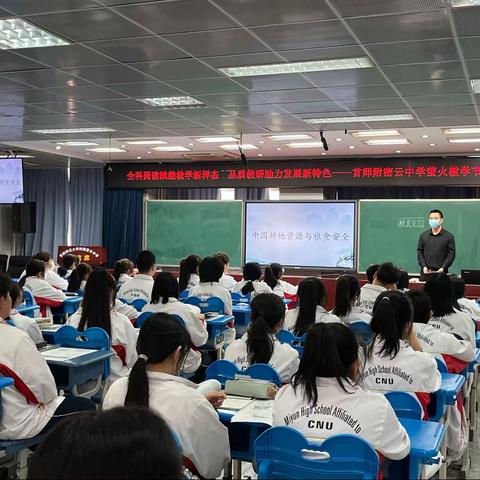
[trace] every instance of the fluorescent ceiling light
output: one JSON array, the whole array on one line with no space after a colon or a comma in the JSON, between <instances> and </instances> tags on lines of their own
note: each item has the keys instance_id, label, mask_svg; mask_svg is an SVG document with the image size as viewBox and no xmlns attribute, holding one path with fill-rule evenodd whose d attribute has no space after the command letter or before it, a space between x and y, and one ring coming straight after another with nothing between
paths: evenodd
<instances>
[{"instance_id":1,"label":"fluorescent ceiling light","mask_svg":"<svg viewBox=\"0 0 480 480\"><path fill-rule=\"evenodd\" d=\"M230 144L226 145L222 145L219 147L225 150L238 150L239 148L239 145L235 144ZM240 147L243 150L251 150L258 149L258 147L252 144L242 144Z\"/></svg>"},{"instance_id":2,"label":"fluorescent ceiling light","mask_svg":"<svg viewBox=\"0 0 480 480\"><path fill-rule=\"evenodd\" d=\"M299 62L281 63L275 64L257 65L230 67L224 67L217 69L221 72L230 77L243 77L265 75L287 74L337 70L368 68L373 66L368 57L358 57L354 58L349 58Z\"/></svg>"},{"instance_id":3,"label":"fluorescent ceiling light","mask_svg":"<svg viewBox=\"0 0 480 480\"><path fill-rule=\"evenodd\" d=\"M480 127L466 127L464 128L452 128L444 129L443 131L445 135L469 134L476 134L480 133Z\"/></svg>"},{"instance_id":4,"label":"fluorescent ceiling light","mask_svg":"<svg viewBox=\"0 0 480 480\"><path fill-rule=\"evenodd\" d=\"M163 152L176 152L191 151L191 149L181 146L167 146L163 147L154 147L152 150Z\"/></svg>"},{"instance_id":5,"label":"fluorescent ceiling light","mask_svg":"<svg viewBox=\"0 0 480 480\"><path fill-rule=\"evenodd\" d=\"M373 139L371 140L366 140L363 142L367 145L371 146L388 145L403 145L411 143L406 139Z\"/></svg>"},{"instance_id":6,"label":"fluorescent ceiling light","mask_svg":"<svg viewBox=\"0 0 480 480\"><path fill-rule=\"evenodd\" d=\"M286 145L287 147L292 148L319 148L319 147L323 148L323 143L321 142L293 142L295 143L290 143Z\"/></svg>"},{"instance_id":7,"label":"fluorescent ceiling light","mask_svg":"<svg viewBox=\"0 0 480 480\"><path fill-rule=\"evenodd\" d=\"M0 155L0 159L11 159L9 160L16 159L35 158L35 157L36 156L24 154L18 154L17 156L7 155Z\"/></svg>"},{"instance_id":8,"label":"fluorescent ceiling light","mask_svg":"<svg viewBox=\"0 0 480 480\"><path fill-rule=\"evenodd\" d=\"M448 139L448 142L453 143L480 143L480 138L457 138L453 139Z\"/></svg>"},{"instance_id":9,"label":"fluorescent ceiling light","mask_svg":"<svg viewBox=\"0 0 480 480\"><path fill-rule=\"evenodd\" d=\"M236 138L227 136L221 136L219 137L205 137L195 138L194 140L201 143L213 143L232 142L236 142L237 140Z\"/></svg>"},{"instance_id":10,"label":"fluorescent ceiling light","mask_svg":"<svg viewBox=\"0 0 480 480\"><path fill-rule=\"evenodd\" d=\"M148 105L160 107L165 108L176 108L189 107L202 106L206 104L190 96L171 96L169 97L158 97L138 99L139 101Z\"/></svg>"},{"instance_id":11,"label":"fluorescent ceiling light","mask_svg":"<svg viewBox=\"0 0 480 480\"><path fill-rule=\"evenodd\" d=\"M307 134L282 134L278 135L273 135L266 137L273 141L278 141L297 140L306 140L314 138L311 135Z\"/></svg>"},{"instance_id":12,"label":"fluorescent ceiling light","mask_svg":"<svg viewBox=\"0 0 480 480\"><path fill-rule=\"evenodd\" d=\"M86 149L86 150L99 153L117 153L126 152L128 151L120 148L112 147L113 148L105 147L97 147L99 148L94 148Z\"/></svg>"},{"instance_id":13,"label":"fluorescent ceiling light","mask_svg":"<svg viewBox=\"0 0 480 480\"><path fill-rule=\"evenodd\" d=\"M397 114L395 115L381 115L365 116L343 117L334 117L318 118L304 119L307 123L316 124L339 123L353 123L364 122L387 121L391 121L412 120L413 116L410 114Z\"/></svg>"},{"instance_id":14,"label":"fluorescent ceiling light","mask_svg":"<svg viewBox=\"0 0 480 480\"><path fill-rule=\"evenodd\" d=\"M369 131L359 131L351 132L352 137L359 138L379 137L388 136L398 136L402 133L398 130L371 130Z\"/></svg>"},{"instance_id":15,"label":"fluorescent ceiling light","mask_svg":"<svg viewBox=\"0 0 480 480\"><path fill-rule=\"evenodd\" d=\"M59 134L80 133L94 133L109 132L113 132L116 130L109 128L105 128L102 127L98 128L73 128L47 129L29 130L33 133L46 134Z\"/></svg>"},{"instance_id":16,"label":"fluorescent ceiling light","mask_svg":"<svg viewBox=\"0 0 480 480\"><path fill-rule=\"evenodd\" d=\"M451 0L452 6L454 8L464 7L473 6L480 6L480 0Z\"/></svg>"},{"instance_id":17,"label":"fluorescent ceiling light","mask_svg":"<svg viewBox=\"0 0 480 480\"><path fill-rule=\"evenodd\" d=\"M59 37L55 36L44 30L20 19L16 18L5 18L0 20L0 49L15 49L30 48L45 47L65 45L69 45L69 43Z\"/></svg>"},{"instance_id":18,"label":"fluorescent ceiling light","mask_svg":"<svg viewBox=\"0 0 480 480\"><path fill-rule=\"evenodd\" d=\"M160 140L140 140L136 141L125 141L126 144L133 145L163 145L168 143L168 142Z\"/></svg>"},{"instance_id":19,"label":"fluorescent ceiling light","mask_svg":"<svg viewBox=\"0 0 480 480\"><path fill-rule=\"evenodd\" d=\"M95 146L100 144L92 142L84 141L66 141L64 142L56 142L56 145L63 146L75 147L86 146Z\"/></svg>"}]
</instances>

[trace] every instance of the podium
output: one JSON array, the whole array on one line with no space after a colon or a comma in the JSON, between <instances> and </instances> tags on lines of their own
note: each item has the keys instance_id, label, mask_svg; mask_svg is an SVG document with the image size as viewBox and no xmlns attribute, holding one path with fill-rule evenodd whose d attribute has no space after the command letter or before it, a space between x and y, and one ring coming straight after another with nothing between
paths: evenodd
<instances>
[{"instance_id":1,"label":"podium","mask_svg":"<svg viewBox=\"0 0 480 480\"><path fill-rule=\"evenodd\" d=\"M100 246L59 246L58 251L57 260L58 264L62 264L63 257L68 254L71 254L77 256L81 262L89 264L92 266L98 266L105 265L108 259L107 254L107 250Z\"/></svg>"}]
</instances>

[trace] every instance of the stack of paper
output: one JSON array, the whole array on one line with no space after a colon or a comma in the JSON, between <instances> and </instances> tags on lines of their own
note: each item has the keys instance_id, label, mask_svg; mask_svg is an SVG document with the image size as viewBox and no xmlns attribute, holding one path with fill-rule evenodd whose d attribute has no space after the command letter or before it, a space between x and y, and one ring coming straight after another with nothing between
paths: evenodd
<instances>
[{"instance_id":1,"label":"stack of paper","mask_svg":"<svg viewBox=\"0 0 480 480\"><path fill-rule=\"evenodd\" d=\"M273 404L273 400L253 400L233 416L230 423L260 423L272 426L273 422L273 418L272 414Z\"/></svg>"}]
</instances>

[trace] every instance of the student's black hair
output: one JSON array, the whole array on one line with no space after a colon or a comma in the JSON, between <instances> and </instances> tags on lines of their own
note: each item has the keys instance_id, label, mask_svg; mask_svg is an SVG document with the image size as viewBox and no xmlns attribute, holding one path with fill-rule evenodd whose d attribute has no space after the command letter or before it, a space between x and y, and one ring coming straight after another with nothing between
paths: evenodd
<instances>
[{"instance_id":1,"label":"student's black hair","mask_svg":"<svg viewBox=\"0 0 480 480\"><path fill-rule=\"evenodd\" d=\"M339 277L336 282L335 301L335 306L332 313L340 317L346 317L352 311L352 302L360 296L360 287L359 282L356 276L348 274Z\"/></svg>"},{"instance_id":2,"label":"student's black hair","mask_svg":"<svg viewBox=\"0 0 480 480\"><path fill-rule=\"evenodd\" d=\"M10 294L11 286L12 282L8 274L0 272L0 297L2 298L6 298L8 297L6 296Z\"/></svg>"},{"instance_id":3,"label":"student's black hair","mask_svg":"<svg viewBox=\"0 0 480 480\"><path fill-rule=\"evenodd\" d=\"M203 258L200 264L199 269L200 283L205 283L218 282L223 275L224 267L222 263L218 257L212 256Z\"/></svg>"},{"instance_id":4,"label":"student's black hair","mask_svg":"<svg viewBox=\"0 0 480 480\"><path fill-rule=\"evenodd\" d=\"M154 479L182 479L182 456L174 436L164 419L151 410L139 407L133 408L119 407L99 412L80 413L68 416L54 427L37 447L29 465L27 479L32 480L55 479L59 480L84 479L113 479L124 480L137 478Z\"/></svg>"},{"instance_id":5,"label":"student's black hair","mask_svg":"<svg viewBox=\"0 0 480 480\"><path fill-rule=\"evenodd\" d=\"M397 289L400 290L408 289L409 287L409 276L407 271L403 269L399 269L399 277L397 283Z\"/></svg>"},{"instance_id":6,"label":"student's black hair","mask_svg":"<svg viewBox=\"0 0 480 480\"><path fill-rule=\"evenodd\" d=\"M273 290L277 285L279 281L283 274L283 268L281 264L277 263L272 263L265 268L264 276L264 280L267 285Z\"/></svg>"},{"instance_id":7,"label":"student's black hair","mask_svg":"<svg viewBox=\"0 0 480 480\"><path fill-rule=\"evenodd\" d=\"M118 260L115 263L113 272L113 276L116 282L118 282L120 276L129 272L129 270L133 269L134 265L132 261L126 258Z\"/></svg>"},{"instance_id":8,"label":"student's black hair","mask_svg":"<svg viewBox=\"0 0 480 480\"><path fill-rule=\"evenodd\" d=\"M28 277L36 276L40 273L45 274L45 262L41 260L37 259L32 259L27 263L26 268L26 274L19 280L19 285L22 289Z\"/></svg>"},{"instance_id":9,"label":"student's black hair","mask_svg":"<svg viewBox=\"0 0 480 480\"><path fill-rule=\"evenodd\" d=\"M140 274L146 274L150 271L152 267L156 265L156 258L154 253L148 250L144 250L139 252L136 258L136 265L138 270Z\"/></svg>"},{"instance_id":10,"label":"student's black hair","mask_svg":"<svg viewBox=\"0 0 480 480\"><path fill-rule=\"evenodd\" d=\"M156 313L147 318L141 327L136 348L139 356L129 375L128 384L128 388L125 400L125 406L135 405L149 407L149 385L146 367L147 364L154 364L163 362L168 358L180 347L180 353L179 362L177 366L179 372L182 367L184 362L190 350L191 340L188 332L182 322L178 320L175 316L163 313Z\"/></svg>"},{"instance_id":11,"label":"student's black hair","mask_svg":"<svg viewBox=\"0 0 480 480\"><path fill-rule=\"evenodd\" d=\"M92 271L92 267L88 264L84 263L80 263L77 268L73 270L69 278L69 281L67 289L68 292L76 292L81 289L81 284Z\"/></svg>"},{"instance_id":12,"label":"student's black hair","mask_svg":"<svg viewBox=\"0 0 480 480\"><path fill-rule=\"evenodd\" d=\"M116 288L116 284L111 274L104 269L95 270L90 274L86 284L82 304L81 318L79 323L78 330L83 332L86 328L95 327L99 327L106 331L109 336L111 336L111 311L115 304Z\"/></svg>"},{"instance_id":13,"label":"student's black hair","mask_svg":"<svg viewBox=\"0 0 480 480\"><path fill-rule=\"evenodd\" d=\"M372 342L367 349L367 356L372 357L375 342L377 338L383 341L382 347L379 353L381 356L395 358L400 349L400 341L408 335L409 330L412 326L413 316L413 307L408 297L402 292L392 290L383 292L376 299L373 309L372 319L370 325L371 329L374 334Z\"/></svg>"},{"instance_id":14,"label":"student's black hair","mask_svg":"<svg viewBox=\"0 0 480 480\"><path fill-rule=\"evenodd\" d=\"M50 261L51 259L52 258L50 253L49 252L41 251L42 252L37 252L31 259L40 260L46 263Z\"/></svg>"},{"instance_id":15,"label":"student's black hair","mask_svg":"<svg viewBox=\"0 0 480 480\"><path fill-rule=\"evenodd\" d=\"M11 285L10 291L10 295L12 303L12 307L14 306L17 300L23 296L23 292L21 287L16 283L12 282Z\"/></svg>"},{"instance_id":16,"label":"student's black hair","mask_svg":"<svg viewBox=\"0 0 480 480\"><path fill-rule=\"evenodd\" d=\"M271 337L275 334L275 327L284 320L285 314L285 306L283 301L279 296L272 293L260 293L253 298L250 304L251 313L250 314L251 321L248 328L247 339L246 343L247 347L247 355L249 364L264 363L269 363L274 350L274 341Z\"/></svg>"},{"instance_id":17,"label":"student's black hair","mask_svg":"<svg viewBox=\"0 0 480 480\"><path fill-rule=\"evenodd\" d=\"M218 252L213 255L219 258L224 266L229 264L230 263L230 259L229 255L225 252Z\"/></svg>"},{"instance_id":18,"label":"student's black hair","mask_svg":"<svg viewBox=\"0 0 480 480\"><path fill-rule=\"evenodd\" d=\"M413 310L413 322L426 324L429 322L431 315L431 304L430 299L426 293L422 290L410 289L406 294L410 300L412 304Z\"/></svg>"},{"instance_id":19,"label":"student's black hair","mask_svg":"<svg viewBox=\"0 0 480 480\"><path fill-rule=\"evenodd\" d=\"M465 297L465 282L463 278L458 276L451 276L450 278L454 288L455 303L455 307L459 310L461 309L459 303L458 305L458 300Z\"/></svg>"},{"instance_id":20,"label":"student's black hair","mask_svg":"<svg viewBox=\"0 0 480 480\"><path fill-rule=\"evenodd\" d=\"M433 213L438 213L443 220L444 217L443 212L441 210L437 209L432 209L429 213L429 215Z\"/></svg>"},{"instance_id":21,"label":"student's black hair","mask_svg":"<svg viewBox=\"0 0 480 480\"><path fill-rule=\"evenodd\" d=\"M304 397L309 405L316 405L318 400L316 377L336 378L339 385L343 390L347 391L344 382L352 386L350 377L352 364L358 359L359 344L354 334L346 325L338 323L325 323L321 322L312 326L308 331L304 345L304 351L300 361L298 371L292 376L292 386L295 391L300 387L304 392Z\"/></svg>"},{"instance_id":22,"label":"student's black hair","mask_svg":"<svg viewBox=\"0 0 480 480\"><path fill-rule=\"evenodd\" d=\"M299 309L298 310L298 314L294 329L294 334L297 336L301 336L306 333L310 326L315 323L317 306L325 306L327 299L327 293L324 285L320 279L316 277L308 277L300 282L297 293Z\"/></svg>"},{"instance_id":23,"label":"student's black hair","mask_svg":"<svg viewBox=\"0 0 480 480\"><path fill-rule=\"evenodd\" d=\"M60 266L59 267L57 272L59 276L63 277L67 274L69 270L73 265L77 266L79 263L79 259L76 255L70 254L68 254L63 257L62 261L62 265Z\"/></svg>"},{"instance_id":24,"label":"student's black hair","mask_svg":"<svg viewBox=\"0 0 480 480\"><path fill-rule=\"evenodd\" d=\"M162 271L157 274L154 281L151 297L151 304L155 304L160 303L164 304L168 303L168 299L171 297L178 299L179 297L179 286L177 281L173 274L169 272Z\"/></svg>"},{"instance_id":25,"label":"student's black hair","mask_svg":"<svg viewBox=\"0 0 480 480\"><path fill-rule=\"evenodd\" d=\"M385 262L380 265L376 273L377 280L385 285L393 284L397 284L400 275L399 270L392 262Z\"/></svg>"},{"instance_id":26,"label":"student's black hair","mask_svg":"<svg viewBox=\"0 0 480 480\"><path fill-rule=\"evenodd\" d=\"M369 284L372 284L374 279L374 276L380 266L380 264L373 264L369 266L366 271L367 280Z\"/></svg>"},{"instance_id":27,"label":"student's black hair","mask_svg":"<svg viewBox=\"0 0 480 480\"><path fill-rule=\"evenodd\" d=\"M436 273L429 275L425 283L424 288L425 293L429 296L431 302L433 317L442 317L450 314L455 313L455 296L454 287L449 277L444 273Z\"/></svg>"},{"instance_id":28,"label":"student's black hair","mask_svg":"<svg viewBox=\"0 0 480 480\"><path fill-rule=\"evenodd\" d=\"M262 270L260 264L256 262L249 262L244 265L242 272L243 272L243 278L246 282L246 283L241 290L242 295L247 295L255 290L253 285L253 281L261 280L260 279L262 276Z\"/></svg>"},{"instance_id":29,"label":"student's black hair","mask_svg":"<svg viewBox=\"0 0 480 480\"><path fill-rule=\"evenodd\" d=\"M199 274L199 266L202 259L197 255L190 255L180 261L179 278L178 280L180 292L181 292L187 289L189 280L191 274Z\"/></svg>"}]
</instances>

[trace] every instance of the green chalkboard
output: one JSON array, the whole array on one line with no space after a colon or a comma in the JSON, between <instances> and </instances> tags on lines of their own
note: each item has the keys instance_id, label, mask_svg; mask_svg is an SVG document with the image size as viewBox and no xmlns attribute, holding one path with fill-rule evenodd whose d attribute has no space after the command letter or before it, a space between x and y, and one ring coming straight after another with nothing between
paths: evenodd
<instances>
[{"instance_id":1,"label":"green chalkboard","mask_svg":"<svg viewBox=\"0 0 480 480\"><path fill-rule=\"evenodd\" d=\"M158 264L177 266L182 258L190 254L196 254L202 257L210 255L218 251L224 251L228 253L231 259L231 265L235 267L241 266L242 214L243 216L242 201L183 201L147 201L145 211L145 242L146 248L153 251L156 255Z\"/></svg>"},{"instance_id":2,"label":"green chalkboard","mask_svg":"<svg viewBox=\"0 0 480 480\"><path fill-rule=\"evenodd\" d=\"M429 228L428 221L428 214L431 209L438 208L444 213L445 219L444 228L454 234L456 242L456 258L449 271L453 273L460 273L461 269L480 269L480 200L413 200L409 201L361 200L359 211L359 271L363 272L371 264L392 261L398 266L406 269L410 273L419 273L420 269L417 263L416 249L419 235Z\"/></svg>"}]
</instances>

